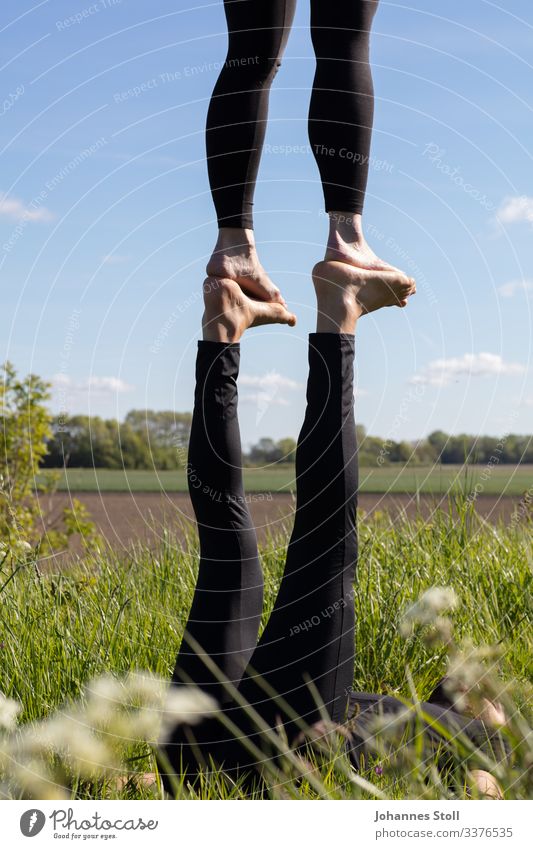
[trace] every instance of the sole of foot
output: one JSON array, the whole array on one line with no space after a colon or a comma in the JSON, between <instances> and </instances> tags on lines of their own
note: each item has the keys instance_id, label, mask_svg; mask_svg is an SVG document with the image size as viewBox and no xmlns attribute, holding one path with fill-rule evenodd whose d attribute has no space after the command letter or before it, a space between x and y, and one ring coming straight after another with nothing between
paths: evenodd
<instances>
[{"instance_id":1,"label":"sole of foot","mask_svg":"<svg viewBox=\"0 0 533 849\"><path fill-rule=\"evenodd\" d=\"M312 272L314 286L321 309L355 309L358 315L363 315L384 307L393 306L406 307L409 297L416 293L416 284L414 278L410 278L398 271L375 271L353 267L343 262L324 260L315 265Z\"/></svg>"},{"instance_id":2,"label":"sole of foot","mask_svg":"<svg viewBox=\"0 0 533 849\"><path fill-rule=\"evenodd\" d=\"M202 320L204 340L230 343L239 341L245 330L253 327L271 324L281 324L293 327L296 323L296 316L289 311L284 304L277 302L268 302L250 297L234 280L209 275L204 281L203 287L204 299L204 312Z\"/></svg>"}]
</instances>

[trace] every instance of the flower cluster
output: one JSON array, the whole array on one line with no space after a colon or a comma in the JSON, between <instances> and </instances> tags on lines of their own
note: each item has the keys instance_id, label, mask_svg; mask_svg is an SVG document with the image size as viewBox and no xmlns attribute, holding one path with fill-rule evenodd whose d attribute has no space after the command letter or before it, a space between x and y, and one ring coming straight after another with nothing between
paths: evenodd
<instances>
[{"instance_id":1,"label":"flower cluster","mask_svg":"<svg viewBox=\"0 0 533 849\"><path fill-rule=\"evenodd\" d=\"M217 711L216 701L196 688L188 686L177 687L149 672L133 671L121 679L108 674L94 679L87 684L80 699L67 704L45 719L19 726L16 719L22 708L19 703L0 694L0 759L0 773L4 780L3 790L7 796L15 789L25 798L58 799L70 797L69 779L74 776L90 780L113 777L124 770L125 751L133 742L144 741L153 745L164 742L171 729L178 723L196 724L203 717Z\"/></svg>"}]
</instances>

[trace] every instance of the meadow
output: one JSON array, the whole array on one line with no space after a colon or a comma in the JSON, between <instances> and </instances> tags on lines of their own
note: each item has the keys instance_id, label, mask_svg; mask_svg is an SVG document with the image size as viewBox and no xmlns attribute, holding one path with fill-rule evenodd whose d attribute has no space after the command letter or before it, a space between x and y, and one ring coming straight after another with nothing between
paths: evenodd
<instances>
[{"instance_id":1,"label":"meadow","mask_svg":"<svg viewBox=\"0 0 533 849\"><path fill-rule=\"evenodd\" d=\"M360 528L360 551L355 588L356 631L354 688L362 690L426 699L449 664L463 658L465 670L479 682L497 686L511 720L503 731L513 752L510 764L492 766L507 799L531 799L533 750L531 732L533 633L531 627L531 504L525 501L508 526L487 524L476 513L473 505L458 497L453 510L436 512L429 523L417 518L398 525L382 514ZM3 761L7 776L0 787L4 798L30 797L51 785L65 798L164 798L160 782L147 789L136 780L135 773L155 771L154 751L149 738L130 741L123 730L123 752L115 773L131 772L133 778L120 790L108 771L103 779L76 770L71 758L52 749L43 758L50 777L33 791L38 770L34 744L16 742L19 730L52 717L68 718L68 699L78 699L83 706L85 682L105 673L118 678L132 670L146 670L166 680L170 677L191 601L197 569L197 539L191 525L174 539L167 534L155 550L137 545L125 554L101 546L85 553L62 571L45 570L31 556L0 560L0 652L0 691L21 704L17 727L10 732L11 752L21 752L18 772ZM448 787L414 748L397 757L378 751L356 778L342 757L328 763L316 754L315 770L295 778L289 761L280 786L270 794L276 798L371 799L468 798L468 781ZM427 626L419 625L406 637L399 627L403 612L431 587L451 587L459 602L448 614L454 638L446 644L427 638ZM279 585L287 540L283 533L262 545L261 557L265 575L264 622L270 611ZM176 790L177 798L246 798L246 790L215 774L193 789L182 784ZM94 758L98 758L98 745L108 744L109 731L95 735ZM461 761L460 742L452 739L449 744Z\"/></svg>"},{"instance_id":2,"label":"meadow","mask_svg":"<svg viewBox=\"0 0 533 849\"><path fill-rule=\"evenodd\" d=\"M482 465L459 466L451 465L417 466L398 463L380 467L361 467L360 472L360 491L371 493L398 493L443 494L475 489L481 494L503 496L520 496L531 487L533 480L533 466L494 465L490 468ZM86 469L71 468L62 472L58 485L59 491L86 492L187 492L187 484L185 471ZM244 471L245 485L247 492L290 492L295 489L294 466L271 466L263 468L249 468Z\"/></svg>"}]
</instances>

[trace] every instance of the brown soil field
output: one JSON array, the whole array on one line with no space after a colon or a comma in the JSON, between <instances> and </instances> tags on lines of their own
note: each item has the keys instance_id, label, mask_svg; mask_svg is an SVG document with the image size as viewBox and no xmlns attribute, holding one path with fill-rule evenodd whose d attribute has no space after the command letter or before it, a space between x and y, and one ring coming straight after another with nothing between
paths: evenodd
<instances>
[{"instance_id":1,"label":"brown soil field","mask_svg":"<svg viewBox=\"0 0 533 849\"><path fill-rule=\"evenodd\" d=\"M188 495L181 493L94 493L59 493L41 498L43 515L57 515L64 506L69 506L71 497L78 498L87 508L99 531L115 549L127 548L134 542L142 542L150 546L156 545L166 527L173 535L183 535L182 525L184 520L192 520L194 516ZM394 520L405 512L410 519L418 514L429 520L435 510L447 508L446 500L431 495L417 497L401 494L359 494L359 519L364 521L364 517L378 511L387 512ZM269 497L257 494L249 496L249 507L261 541L265 541L267 536L291 527L294 502L291 495L279 494ZM508 521L519 503L519 498L480 495L476 502L477 512L487 520L494 523L499 520Z\"/></svg>"}]
</instances>

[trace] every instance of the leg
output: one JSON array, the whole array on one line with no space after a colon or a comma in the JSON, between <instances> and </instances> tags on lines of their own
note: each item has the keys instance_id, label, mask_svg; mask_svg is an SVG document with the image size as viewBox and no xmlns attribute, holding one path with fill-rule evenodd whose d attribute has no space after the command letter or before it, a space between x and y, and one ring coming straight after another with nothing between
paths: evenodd
<instances>
[{"instance_id":1,"label":"leg","mask_svg":"<svg viewBox=\"0 0 533 849\"><path fill-rule=\"evenodd\" d=\"M377 257L364 240L361 220L367 183L374 110L374 92L369 56L370 31L379 0L348 0L332 3L327 0L311 0L311 31L316 60L316 69L309 111L309 136L322 181L325 205L330 219L330 230L325 259L343 261L362 268L395 270Z\"/></svg>"},{"instance_id":2,"label":"leg","mask_svg":"<svg viewBox=\"0 0 533 849\"><path fill-rule=\"evenodd\" d=\"M187 467L189 490L198 526L200 557L198 577L192 604L172 678L176 686L196 685L222 703L228 698L226 684L238 685L246 665L255 647L262 609L262 573L258 557L255 531L244 497L241 448L237 409L237 381L240 357L239 339L246 327L269 323L295 324L295 318L279 303L269 304L248 299L235 282L208 278L204 284L205 310L203 320L203 340L198 343L195 398ZM167 757L179 773L195 761L196 742L208 740L215 725L212 720L193 726L178 726L163 748ZM204 654L216 663L220 676L211 673L203 660ZM202 654L194 650L195 642L202 648ZM165 764L159 767L165 781Z\"/></svg>"},{"instance_id":3,"label":"leg","mask_svg":"<svg viewBox=\"0 0 533 849\"><path fill-rule=\"evenodd\" d=\"M208 691L221 702L225 696L223 685L209 674L202 660L187 644L189 634L217 664L225 680L237 686L256 643L262 607L262 574L259 563L255 530L244 496L241 447L237 410L237 381L240 358L240 336L246 327L267 323L295 324L295 318L281 305L250 301L233 282L210 278L204 282L205 308L203 323L203 340L198 343L195 397L187 467L189 491L198 526L200 546L200 562L197 584L182 646L178 655L173 678L174 682L189 680Z\"/></svg>"},{"instance_id":4,"label":"leg","mask_svg":"<svg viewBox=\"0 0 533 849\"><path fill-rule=\"evenodd\" d=\"M217 244L207 267L207 274L234 279L249 293L268 301L282 300L278 290L267 276L258 259L254 239L252 210L255 185L267 125L269 92L273 79L280 66L295 11L296 0L224 0L229 39L227 59L214 89L207 116L206 143L209 181L218 219L219 232Z\"/></svg>"},{"instance_id":5,"label":"leg","mask_svg":"<svg viewBox=\"0 0 533 849\"><path fill-rule=\"evenodd\" d=\"M223 681L238 684L256 643L262 608L262 573L259 561L255 531L244 496L241 466L242 462L240 437L237 413L237 381L240 358L240 344L203 340L198 343L195 398L187 468L189 491L198 527L200 550L199 572L193 600L173 676L174 684L190 680L221 702L225 694ZM201 655L197 655L186 641L190 635L219 667L223 679L220 683L206 668Z\"/></svg>"}]
</instances>

